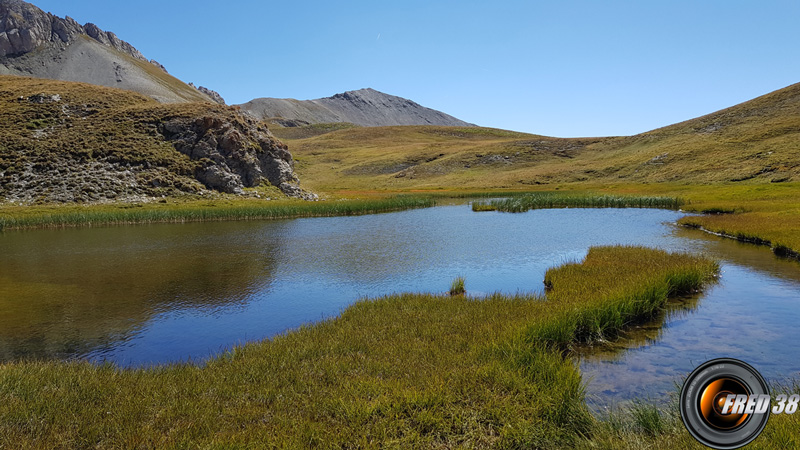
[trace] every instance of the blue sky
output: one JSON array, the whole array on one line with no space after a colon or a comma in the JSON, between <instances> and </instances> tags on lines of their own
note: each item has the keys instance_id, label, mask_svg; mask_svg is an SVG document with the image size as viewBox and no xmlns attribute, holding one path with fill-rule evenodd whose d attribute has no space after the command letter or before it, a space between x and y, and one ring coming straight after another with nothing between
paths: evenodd
<instances>
[{"instance_id":1,"label":"blue sky","mask_svg":"<svg viewBox=\"0 0 800 450\"><path fill-rule=\"evenodd\" d=\"M405 97L475 124L555 136L630 135L706 114L800 81L800 4L797 0L655 1L415 1L184 1L32 0L36 6L60 16L69 15L82 24L92 22L136 46L146 57L158 60L177 78L217 90L231 105L259 97L317 98L366 87Z\"/></svg>"}]
</instances>

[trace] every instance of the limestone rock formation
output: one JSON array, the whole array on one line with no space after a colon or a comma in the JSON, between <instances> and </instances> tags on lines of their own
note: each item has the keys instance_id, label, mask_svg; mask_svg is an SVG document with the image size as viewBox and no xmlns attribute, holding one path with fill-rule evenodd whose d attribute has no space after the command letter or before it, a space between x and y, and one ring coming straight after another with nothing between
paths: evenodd
<instances>
[{"instance_id":1,"label":"limestone rock formation","mask_svg":"<svg viewBox=\"0 0 800 450\"><path fill-rule=\"evenodd\" d=\"M82 35L88 36L100 43L139 60L148 61L145 57L130 44L119 39L114 33L104 31L92 22L82 26L70 17L62 18L44 12L35 6L21 0L0 0L0 57L17 56L30 52L40 46L48 43L65 44L70 44L76 41Z\"/></svg>"},{"instance_id":2,"label":"limestone rock formation","mask_svg":"<svg viewBox=\"0 0 800 450\"><path fill-rule=\"evenodd\" d=\"M293 160L285 145L272 135L265 125L235 108L212 103L160 104L140 94L81 83L73 83L18 77L0 76L0 104L5 105L0 120L0 201L21 204L63 202L137 202L164 196L214 195L213 191L252 196L271 191L270 185L293 197L314 200L317 196L301 189L293 168Z\"/></svg>"},{"instance_id":3,"label":"limestone rock formation","mask_svg":"<svg viewBox=\"0 0 800 450\"><path fill-rule=\"evenodd\" d=\"M161 64L146 58L132 45L117 37L113 32L105 31L93 23L88 23L82 26L70 17L61 18L45 12L31 4L20 0L0 0L0 75L17 75L68 81L76 81L111 87L116 87L142 93L164 103L176 103L200 101L215 101L202 92L169 75Z\"/></svg>"},{"instance_id":4,"label":"limestone rock formation","mask_svg":"<svg viewBox=\"0 0 800 450\"><path fill-rule=\"evenodd\" d=\"M265 179L288 195L313 200L316 196L304 191L297 186L298 180L293 171L293 161L286 145L274 138L265 126L252 119L236 115L234 121L221 116L210 115L201 118L183 117L172 118L160 124L159 131L177 150L202 164L196 170L195 177L207 187L227 193L241 194L244 187L256 187Z\"/></svg>"}]
</instances>

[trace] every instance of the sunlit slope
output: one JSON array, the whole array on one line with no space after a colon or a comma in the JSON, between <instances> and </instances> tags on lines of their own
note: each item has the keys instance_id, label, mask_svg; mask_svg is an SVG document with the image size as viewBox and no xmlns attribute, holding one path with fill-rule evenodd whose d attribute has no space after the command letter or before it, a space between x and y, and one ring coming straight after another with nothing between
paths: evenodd
<instances>
[{"instance_id":1,"label":"sunlit slope","mask_svg":"<svg viewBox=\"0 0 800 450\"><path fill-rule=\"evenodd\" d=\"M800 84L796 84L744 103L698 118L630 137L561 139L493 129L415 126L410 127L350 128L316 126L284 129L272 127L276 135L282 138L299 161L298 171L307 186L321 190L355 189L520 188L536 185L577 182L608 183L650 183L659 182L696 183L723 182L748 183L800 181Z\"/></svg>"},{"instance_id":2,"label":"sunlit slope","mask_svg":"<svg viewBox=\"0 0 800 450\"><path fill-rule=\"evenodd\" d=\"M587 146L603 141L597 138L575 139L560 139L503 130L473 127L398 126L394 127L346 128L303 139L293 139L283 130L272 128L289 146L297 162L296 169L303 177L304 185L321 191L343 189L400 189L516 186L540 182L533 174L541 167L572 160L585 151Z\"/></svg>"},{"instance_id":3,"label":"sunlit slope","mask_svg":"<svg viewBox=\"0 0 800 450\"><path fill-rule=\"evenodd\" d=\"M751 180L758 182L776 182L800 179L800 84L795 84L747 102L701 117L598 146L599 153L590 160L601 166L621 165L618 176L635 181L741 182Z\"/></svg>"}]
</instances>

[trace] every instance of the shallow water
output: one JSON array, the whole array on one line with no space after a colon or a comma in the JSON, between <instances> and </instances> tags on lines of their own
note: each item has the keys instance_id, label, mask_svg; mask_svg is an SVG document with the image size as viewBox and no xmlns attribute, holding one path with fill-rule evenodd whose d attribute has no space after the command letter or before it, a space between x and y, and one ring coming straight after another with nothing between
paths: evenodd
<instances>
[{"instance_id":1,"label":"shallow water","mask_svg":"<svg viewBox=\"0 0 800 450\"><path fill-rule=\"evenodd\" d=\"M694 230L674 229L674 236L691 239L693 248L722 261L720 282L707 288L701 294L672 303L664 315L651 322L635 326L621 339L608 345L582 349L578 357L587 387L589 403L597 411L613 407L633 399L664 402L676 396L683 380L695 367L708 360L721 357L733 357L751 364L772 384L786 383L789 378L800 379L800 330L797 326L800 321L800 263L776 257L766 248L709 235Z\"/></svg>"},{"instance_id":2,"label":"shallow water","mask_svg":"<svg viewBox=\"0 0 800 450\"><path fill-rule=\"evenodd\" d=\"M635 209L576 209L540 210L519 214L473 213L467 204L375 215L252 222L231 222L7 232L0 235L0 361L28 358L109 360L128 367L186 360L201 361L239 343L266 338L336 314L356 300L397 292L445 292L454 277L464 276L469 294L541 292L545 269L582 258L591 245L638 244L674 250L703 251L724 261L720 283L662 318L663 329L653 324L650 338L633 337L624 351L578 357L589 381L590 396L605 404L634 397L662 397L673 389L671 384L707 358L724 355L743 358L771 378L797 375L796 352L800 336L791 330L800 316L800 265L775 258L768 250L678 228L672 223L683 214L672 211Z\"/></svg>"}]
</instances>

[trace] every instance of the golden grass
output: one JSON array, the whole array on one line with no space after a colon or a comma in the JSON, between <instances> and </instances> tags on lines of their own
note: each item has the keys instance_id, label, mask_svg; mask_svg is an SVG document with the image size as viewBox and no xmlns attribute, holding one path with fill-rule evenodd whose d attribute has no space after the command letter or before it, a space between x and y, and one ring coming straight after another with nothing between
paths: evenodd
<instances>
[{"instance_id":1,"label":"golden grass","mask_svg":"<svg viewBox=\"0 0 800 450\"><path fill-rule=\"evenodd\" d=\"M0 365L0 447L19 448L215 448L248 447L307 448L378 447L569 448L589 442L582 438L603 431L585 408L580 373L562 354L573 342L614 334L624 324L650 316L671 295L700 287L718 270L715 263L701 258L641 248L613 247L592 249L583 263L568 264L547 272L551 289L546 297L493 295L486 299L444 295L402 294L355 303L338 317L259 343L238 347L200 367L188 365L129 370L80 362L19 362Z\"/></svg>"},{"instance_id":2,"label":"golden grass","mask_svg":"<svg viewBox=\"0 0 800 450\"><path fill-rule=\"evenodd\" d=\"M191 159L178 151L162 137L158 130L161 123L177 117L199 118L214 117L244 128L243 119L234 108L208 103L162 104L137 93L85 84L0 75L0 152L0 198L4 197L4 184L14 174L21 174L32 167L34 171L57 173L61 171L73 170L93 161L102 161L131 169L139 178L139 184L147 188L153 197L178 195L196 192L204 187L195 178L195 171L208 161ZM29 99L41 95L45 97L60 96L58 101L45 100L40 103ZM32 179L29 183L50 184L57 180ZM160 70L151 64L142 62L153 70Z\"/></svg>"},{"instance_id":3,"label":"golden grass","mask_svg":"<svg viewBox=\"0 0 800 450\"><path fill-rule=\"evenodd\" d=\"M325 125L314 125L316 132L305 134L299 131L278 130L294 155L303 162L298 167L299 176L314 189L329 192L342 189L397 190L451 188L488 189L522 189L545 185L551 189L559 184L588 182L596 184L637 183L759 183L800 181L800 83L719 112L631 137L562 139L482 128L432 127L419 126L335 129L329 133L317 134Z\"/></svg>"},{"instance_id":4,"label":"golden grass","mask_svg":"<svg viewBox=\"0 0 800 450\"><path fill-rule=\"evenodd\" d=\"M293 199L271 200L225 196L207 200L183 199L146 203L82 205L6 206L0 208L0 231L33 228L56 228L67 227L164 223L176 223L229 220L255 220L360 215L434 206L434 200L425 196L399 195L360 199L343 199L315 202Z\"/></svg>"}]
</instances>

